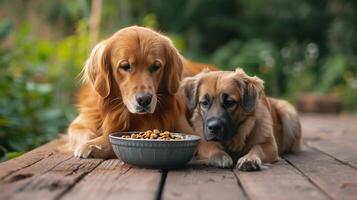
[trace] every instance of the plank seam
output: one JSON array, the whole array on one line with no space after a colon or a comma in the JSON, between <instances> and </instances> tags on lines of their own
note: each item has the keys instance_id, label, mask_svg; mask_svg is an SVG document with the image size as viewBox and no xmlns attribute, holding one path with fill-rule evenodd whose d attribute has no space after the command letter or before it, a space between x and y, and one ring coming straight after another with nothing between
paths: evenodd
<instances>
[{"instance_id":1,"label":"plank seam","mask_svg":"<svg viewBox=\"0 0 357 200\"><path fill-rule=\"evenodd\" d=\"M242 191L244 197L249 200L250 198L248 195L248 194L245 189L239 178L240 177L236 174L238 173L234 173L234 169L233 168L232 172L234 175L236 179L237 183L239 187Z\"/></svg>"},{"instance_id":2,"label":"plank seam","mask_svg":"<svg viewBox=\"0 0 357 200\"><path fill-rule=\"evenodd\" d=\"M161 174L161 177L159 185L159 189L156 195L155 200L160 200L162 199L162 195L164 190L166 180L168 172L168 170L163 170Z\"/></svg>"},{"instance_id":3,"label":"plank seam","mask_svg":"<svg viewBox=\"0 0 357 200\"><path fill-rule=\"evenodd\" d=\"M288 159L284 158L283 159L299 172L300 172L302 176L306 178L309 182L321 192L322 192L322 194L326 195L326 197L332 200L335 199L331 196L325 191L311 178L296 166L291 162Z\"/></svg>"},{"instance_id":4,"label":"plank seam","mask_svg":"<svg viewBox=\"0 0 357 200\"><path fill-rule=\"evenodd\" d=\"M333 155L330 154L312 145L307 143L304 144L311 148L323 154L328 156L341 163L356 170L357 170L357 165L356 167L353 163L352 165L351 162L343 160L333 156Z\"/></svg>"}]
</instances>

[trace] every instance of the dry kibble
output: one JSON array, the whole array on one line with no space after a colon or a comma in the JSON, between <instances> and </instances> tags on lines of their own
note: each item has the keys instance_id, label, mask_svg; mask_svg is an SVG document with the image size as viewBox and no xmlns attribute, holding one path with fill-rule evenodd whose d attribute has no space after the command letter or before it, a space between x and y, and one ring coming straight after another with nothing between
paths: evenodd
<instances>
[{"instance_id":1,"label":"dry kibble","mask_svg":"<svg viewBox=\"0 0 357 200\"><path fill-rule=\"evenodd\" d=\"M181 136L175 135L172 133L168 131L160 131L157 129L153 129L155 130L150 131L152 130L144 131L146 132L133 133L129 135L125 135L121 136L124 138L141 139L150 139L167 140L178 140L183 139Z\"/></svg>"},{"instance_id":2,"label":"dry kibble","mask_svg":"<svg viewBox=\"0 0 357 200\"><path fill-rule=\"evenodd\" d=\"M158 135L154 133L150 135L150 139L157 139L158 137Z\"/></svg>"}]
</instances>

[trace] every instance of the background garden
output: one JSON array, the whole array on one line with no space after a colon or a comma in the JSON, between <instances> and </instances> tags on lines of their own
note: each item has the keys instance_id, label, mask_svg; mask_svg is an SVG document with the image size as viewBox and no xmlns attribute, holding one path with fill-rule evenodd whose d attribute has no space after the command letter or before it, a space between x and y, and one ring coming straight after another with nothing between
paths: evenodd
<instances>
[{"instance_id":1,"label":"background garden","mask_svg":"<svg viewBox=\"0 0 357 200\"><path fill-rule=\"evenodd\" d=\"M0 158L4 160L9 159L52 139L64 132L68 123L76 116L75 101L75 92L79 85L78 75L91 48L95 42L109 36L122 27L136 24L153 28L165 33L172 38L182 54L191 59L216 65L223 69L233 69L238 66L243 67L250 75L256 74L266 81L266 90L269 95L286 98L294 102L301 93L310 92L339 97L342 101L345 112L357 112L357 0L301 0L297 1L275 0L157 0L65 0L57 1L35 0L0 0Z\"/></svg>"}]
</instances>

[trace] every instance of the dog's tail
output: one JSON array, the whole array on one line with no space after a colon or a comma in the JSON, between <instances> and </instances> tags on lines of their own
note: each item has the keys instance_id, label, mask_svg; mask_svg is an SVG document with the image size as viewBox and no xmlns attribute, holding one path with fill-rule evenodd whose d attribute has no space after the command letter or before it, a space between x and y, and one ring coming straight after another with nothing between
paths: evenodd
<instances>
[{"instance_id":1,"label":"dog's tail","mask_svg":"<svg viewBox=\"0 0 357 200\"><path fill-rule=\"evenodd\" d=\"M284 153L292 152L296 152L300 150L302 141L301 126L298 114L295 108L288 102L284 100L276 100L276 108L277 114L280 119L281 122L283 135L282 136L282 141L281 150L279 150L279 152Z\"/></svg>"}]
</instances>

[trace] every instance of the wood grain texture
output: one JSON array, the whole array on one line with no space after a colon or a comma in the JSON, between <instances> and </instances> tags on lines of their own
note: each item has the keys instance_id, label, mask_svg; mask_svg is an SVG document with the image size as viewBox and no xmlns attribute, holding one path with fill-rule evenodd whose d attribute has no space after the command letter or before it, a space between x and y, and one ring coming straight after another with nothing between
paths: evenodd
<instances>
[{"instance_id":1,"label":"wood grain texture","mask_svg":"<svg viewBox=\"0 0 357 200\"><path fill-rule=\"evenodd\" d=\"M63 196L63 199L69 200L70 199L84 199L88 200L95 199L95 200L102 199L133 199L138 200L142 199L144 200L155 199L159 191L160 182L162 174L159 170L147 169L142 169L134 167L131 167L116 159L107 160L102 163L94 170L89 174L71 190Z\"/></svg>"},{"instance_id":2,"label":"wood grain texture","mask_svg":"<svg viewBox=\"0 0 357 200\"><path fill-rule=\"evenodd\" d=\"M236 170L208 168L197 162L192 163L185 169L168 171L167 175L158 170L146 169L131 167L116 159L107 160L95 159L81 159L73 158L71 154L63 154L56 151L62 140L55 140L17 158L0 164L0 200L23 199L115 199L212 199L321 199L357 199L357 142L357 117L348 115L335 116L310 114L301 116L303 134L306 146L301 153L287 155L280 161L259 172L241 172Z\"/></svg>"},{"instance_id":3,"label":"wood grain texture","mask_svg":"<svg viewBox=\"0 0 357 200\"><path fill-rule=\"evenodd\" d=\"M330 156L335 158L337 160L353 167L357 170L357 147L356 145L352 145L342 140L337 139L339 140L318 140L308 141L306 142L308 146L316 149Z\"/></svg>"},{"instance_id":4,"label":"wood grain texture","mask_svg":"<svg viewBox=\"0 0 357 200\"><path fill-rule=\"evenodd\" d=\"M345 165L337 160L318 151L307 147L305 147L305 150L299 153L285 156L287 160L307 177L312 182L324 191L329 196L334 199L356 199L357 195L357 171L349 166Z\"/></svg>"},{"instance_id":5,"label":"wood grain texture","mask_svg":"<svg viewBox=\"0 0 357 200\"><path fill-rule=\"evenodd\" d=\"M357 157L355 152L357 152L357 145L356 147L357 139L357 117L353 116L317 116L319 117L314 116L305 116L302 118L303 126L304 133L306 138L305 141L307 145L335 158L340 161L349 165L357 169Z\"/></svg>"},{"instance_id":6,"label":"wood grain texture","mask_svg":"<svg viewBox=\"0 0 357 200\"><path fill-rule=\"evenodd\" d=\"M182 200L195 199L209 200L240 199L246 199L244 193L240 187L234 174L231 170L223 169L219 169L209 168L201 166L193 166L193 167L181 170L177 170L169 171L166 178L165 185L163 189L163 194L162 199L167 200L171 200L178 199Z\"/></svg>"},{"instance_id":7,"label":"wood grain texture","mask_svg":"<svg viewBox=\"0 0 357 200\"><path fill-rule=\"evenodd\" d=\"M27 183L26 179L32 177L38 176L49 171L56 166L65 161L73 157L72 156L72 155L67 154L55 153L51 155L30 166L24 168L15 172L4 178L1 182L8 184L19 182L23 184ZM0 189L1 187L3 185L0 185Z\"/></svg>"},{"instance_id":8,"label":"wood grain texture","mask_svg":"<svg viewBox=\"0 0 357 200\"><path fill-rule=\"evenodd\" d=\"M247 194L250 199L260 200L271 199L282 200L287 199L291 200L298 199L329 199L321 191L312 184L302 175L285 161L281 160L267 168L259 172L245 172L234 170Z\"/></svg>"},{"instance_id":9,"label":"wood grain texture","mask_svg":"<svg viewBox=\"0 0 357 200\"><path fill-rule=\"evenodd\" d=\"M62 195L74 185L84 176L103 161L100 159L82 159L74 158L65 154L58 155L54 154L56 156L52 156L47 159L44 159L30 167L22 169L12 176L5 180L5 183L0 184L0 191L4 191L0 193L0 199L27 199L30 197L34 199L56 199Z\"/></svg>"},{"instance_id":10,"label":"wood grain texture","mask_svg":"<svg viewBox=\"0 0 357 200\"><path fill-rule=\"evenodd\" d=\"M21 156L11 160L4 162L0 163L0 180L21 169L32 165L37 162L50 156L55 152L58 145L62 144L63 142L62 140L56 139L58 140L53 140L53 141L35 149Z\"/></svg>"}]
</instances>

